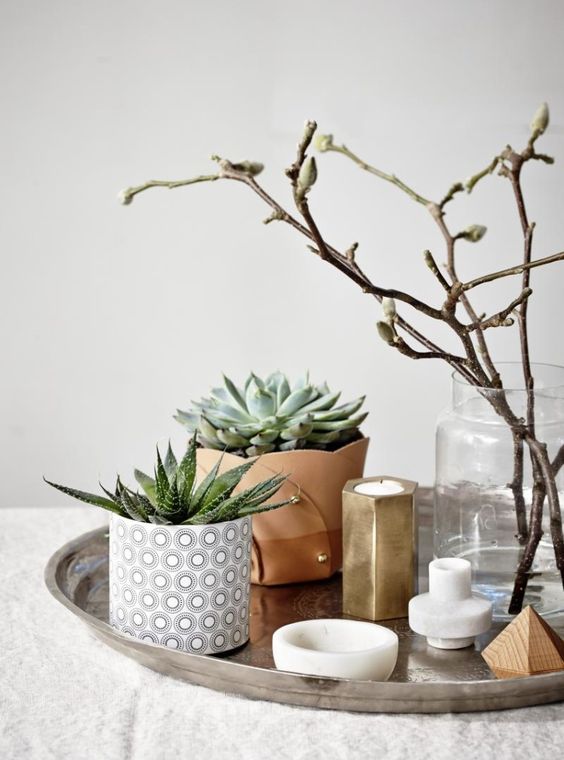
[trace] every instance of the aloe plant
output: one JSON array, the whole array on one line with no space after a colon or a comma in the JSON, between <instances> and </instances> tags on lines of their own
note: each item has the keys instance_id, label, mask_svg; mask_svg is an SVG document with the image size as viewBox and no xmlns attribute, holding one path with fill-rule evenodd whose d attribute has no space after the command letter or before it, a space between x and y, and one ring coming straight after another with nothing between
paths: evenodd
<instances>
[{"instance_id":1,"label":"aloe plant","mask_svg":"<svg viewBox=\"0 0 564 760\"><path fill-rule=\"evenodd\" d=\"M283 451L306 448L323 449L335 449L359 436L359 427L368 414L358 412L364 401L364 397L336 407L340 392L332 392L325 382L318 386L310 382L308 372L292 386L284 374L276 372L263 379L251 372L242 389L224 375L224 386L212 389L209 397L193 403L190 411L179 410L175 418L196 436L202 445L209 448L231 450L250 457L278 450Z\"/></svg>"},{"instance_id":2,"label":"aloe plant","mask_svg":"<svg viewBox=\"0 0 564 760\"><path fill-rule=\"evenodd\" d=\"M178 462L169 444L164 462L157 446L157 460L153 478L138 469L134 471L135 478L144 492L135 491L124 485L118 475L113 493L102 486L104 496L89 493L57 484L45 479L47 483L60 491L86 503L100 507L126 518L142 522L161 524L181 524L196 525L222 522L275 509L297 501L297 496L277 503L267 503L276 493L287 478L283 475L275 475L235 495L234 491L256 460L251 460L220 475L221 457L201 483L196 483L196 458L197 440L194 434L182 459Z\"/></svg>"}]
</instances>

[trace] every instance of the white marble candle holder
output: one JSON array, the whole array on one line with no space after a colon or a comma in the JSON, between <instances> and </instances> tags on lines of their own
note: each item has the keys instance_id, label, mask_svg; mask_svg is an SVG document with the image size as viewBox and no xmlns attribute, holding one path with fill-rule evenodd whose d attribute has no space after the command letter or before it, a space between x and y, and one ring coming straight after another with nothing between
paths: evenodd
<instances>
[{"instance_id":1,"label":"white marble candle holder","mask_svg":"<svg viewBox=\"0 0 564 760\"><path fill-rule=\"evenodd\" d=\"M457 649L472 645L476 636L489 630L492 620L492 604L480 596L471 593L471 565L467 560L456 558L443 558L432 561L429 565L429 592L412 598L409 604L409 625L413 631L426 637L429 645L442 649Z\"/></svg>"},{"instance_id":2,"label":"white marble candle holder","mask_svg":"<svg viewBox=\"0 0 564 760\"><path fill-rule=\"evenodd\" d=\"M349 679L385 681L389 678L395 667L398 654L398 635L387 628L372 623L342 619L316 619L302 621L284 626L275 631L272 642L273 654L276 667L281 670L313 675Z\"/></svg>"}]
</instances>

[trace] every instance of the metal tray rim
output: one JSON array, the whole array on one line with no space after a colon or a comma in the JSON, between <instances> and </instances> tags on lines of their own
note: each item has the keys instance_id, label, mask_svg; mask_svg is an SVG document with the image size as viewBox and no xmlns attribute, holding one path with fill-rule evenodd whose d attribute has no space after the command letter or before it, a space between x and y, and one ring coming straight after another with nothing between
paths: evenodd
<instances>
[{"instance_id":1,"label":"metal tray rim","mask_svg":"<svg viewBox=\"0 0 564 760\"><path fill-rule=\"evenodd\" d=\"M58 573L63 561L91 541L107 533L107 528L100 528L79 536L66 543L51 556L45 568L44 577L47 589L56 600L90 627L95 635L111 647L151 668L175 677L244 696L306 706L369 712L454 712L501 709L554 702L564 699L564 671L506 680L396 682L381 682L315 677L235 662L226 658L169 650L159 645L134 639L113 629L110 625L83 610L64 593L58 581Z\"/></svg>"}]
</instances>

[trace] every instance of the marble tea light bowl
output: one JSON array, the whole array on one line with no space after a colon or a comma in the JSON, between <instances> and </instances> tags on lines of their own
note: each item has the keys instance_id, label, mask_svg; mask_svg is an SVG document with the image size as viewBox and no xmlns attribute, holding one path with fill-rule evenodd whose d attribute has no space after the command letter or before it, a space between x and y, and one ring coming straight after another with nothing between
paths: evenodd
<instances>
[{"instance_id":1,"label":"marble tea light bowl","mask_svg":"<svg viewBox=\"0 0 564 760\"><path fill-rule=\"evenodd\" d=\"M318 619L301 621L281 627L273 633L272 647L276 669L292 672L320 676L350 679L385 681L390 677L396 665L398 653L398 636L387 628L368 622L339 619Z\"/></svg>"}]
</instances>

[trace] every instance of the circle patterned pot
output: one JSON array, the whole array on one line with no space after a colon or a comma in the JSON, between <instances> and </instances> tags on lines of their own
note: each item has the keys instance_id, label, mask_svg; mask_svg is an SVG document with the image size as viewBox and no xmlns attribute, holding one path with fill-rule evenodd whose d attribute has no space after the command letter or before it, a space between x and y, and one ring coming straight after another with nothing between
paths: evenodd
<instances>
[{"instance_id":1,"label":"circle patterned pot","mask_svg":"<svg viewBox=\"0 0 564 760\"><path fill-rule=\"evenodd\" d=\"M148 642L199 654L221 653L239 647L249 640L249 602L252 529L250 516L232 521L199 526L179 525L159 525L138 522L112 514L110 518L109 610L110 624L121 632Z\"/></svg>"}]
</instances>

